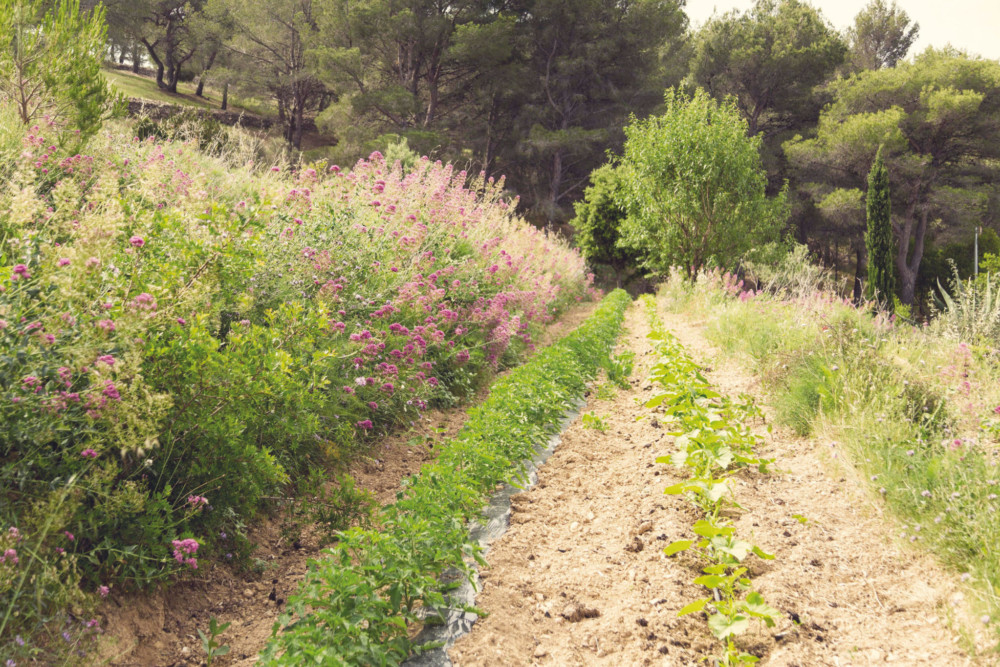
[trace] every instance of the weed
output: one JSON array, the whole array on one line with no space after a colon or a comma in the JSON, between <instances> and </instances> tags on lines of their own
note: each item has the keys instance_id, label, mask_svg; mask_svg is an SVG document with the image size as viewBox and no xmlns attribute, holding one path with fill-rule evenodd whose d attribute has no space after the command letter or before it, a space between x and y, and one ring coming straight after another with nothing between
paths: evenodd
<instances>
[{"instance_id":1,"label":"weed","mask_svg":"<svg viewBox=\"0 0 1000 667\"><path fill-rule=\"evenodd\" d=\"M602 432L606 432L609 428L606 422L599 416L592 413L585 413L582 417L582 423L584 428L596 430Z\"/></svg>"},{"instance_id":2,"label":"weed","mask_svg":"<svg viewBox=\"0 0 1000 667\"><path fill-rule=\"evenodd\" d=\"M225 655L229 653L230 649L229 645L221 644L217 638L231 626L230 622L220 625L215 617L210 617L209 630L208 635L199 628L197 630L199 636L202 642L202 646L206 656L206 667L211 667L214 659Z\"/></svg>"}]
</instances>

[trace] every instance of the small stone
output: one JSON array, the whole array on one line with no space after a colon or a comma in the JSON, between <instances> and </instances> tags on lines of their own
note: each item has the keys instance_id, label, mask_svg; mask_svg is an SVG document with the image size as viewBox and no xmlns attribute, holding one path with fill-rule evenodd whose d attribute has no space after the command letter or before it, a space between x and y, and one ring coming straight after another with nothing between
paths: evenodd
<instances>
[{"instance_id":1,"label":"small stone","mask_svg":"<svg viewBox=\"0 0 1000 667\"><path fill-rule=\"evenodd\" d=\"M592 512L588 512L586 518L588 522L592 522L595 518L595 514Z\"/></svg>"},{"instance_id":2,"label":"small stone","mask_svg":"<svg viewBox=\"0 0 1000 667\"><path fill-rule=\"evenodd\" d=\"M575 531L579 528L579 523L577 522L572 522L570 525L570 530Z\"/></svg>"},{"instance_id":3,"label":"small stone","mask_svg":"<svg viewBox=\"0 0 1000 667\"><path fill-rule=\"evenodd\" d=\"M191 650L189 647L185 646L180 649L180 655L186 658L187 657L191 654Z\"/></svg>"},{"instance_id":4,"label":"small stone","mask_svg":"<svg viewBox=\"0 0 1000 667\"><path fill-rule=\"evenodd\" d=\"M540 645L537 645L533 653L533 657L537 658L541 658L547 655L547 650Z\"/></svg>"},{"instance_id":5,"label":"small stone","mask_svg":"<svg viewBox=\"0 0 1000 667\"><path fill-rule=\"evenodd\" d=\"M247 588L243 590L243 596L248 599L253 597L254 593L252 589L248 588Z\"/></svg>"}]
</instances>

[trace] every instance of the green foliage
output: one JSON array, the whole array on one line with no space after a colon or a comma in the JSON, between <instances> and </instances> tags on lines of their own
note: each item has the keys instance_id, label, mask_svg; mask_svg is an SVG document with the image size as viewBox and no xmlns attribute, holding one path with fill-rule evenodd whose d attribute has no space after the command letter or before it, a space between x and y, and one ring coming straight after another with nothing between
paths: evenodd
<instances>
[{"instance_id":1,"label":"green foliage","mask_svg":"<svg viewBox=\"0 0 1000 667\"><path fill-rule=\"evenodd\" d=\"M113 97L100 69L106 44L106 27L101 4L91 11L81 11L80 0L59 0L51 9L41 0L0 0L0 103L13 107L24 125L40 124L43 118L57 127L62 143L70 142L79 147L87 137L96 133L107 116L120 108L121 99Z\"/></svg>"},{"instance_id":2,"label":"green foliage","mask_svg":"<svg viewBox=\"0 0 1000 667\"><path fill-rule=\"evenodd\" d=\"M761 594L753 590L744 560L751 555L770 561L774 556L738 537L734 526L721 515L722 510L735 504L729 478L733 470L753 465L763 472L770 461L757 457L753 449L760 442L743 422L763 415L749 396L741 403L736 403L712 390L700 369L686 354L676 339L664 329L657 314L655 300L644 295L644 305L660 360L652 370L651 379L665 390L648 401L645 406L661 411L671 428L678 449L673 455L657 457L657 462L687 467L692 477L664 490L667 495L684 495L705 515L690 528L697 538L674 541L663 550L667 557L686 552L704 562L702 573L691 582L712 591L712 596L693 601L677 613L682 616L706 610L708 628L723 645L723 651L717 662L722 665L737 665L757 662L757 657L738 648L733 639L748 630L754 617L772 628L782 614L767 604Z\"/></svg>"},{"instance_id":3,"label":"green foliage","mask_svg":"<svg viewBox=\"0 0 1000 667\"><path fill-rule=\"evenodd\" d=\"M606 432L609 427L605 421L599 416L593 413L584 413L582 416L582 423L584 428L595 430L602 432Z\"/></svg>"},{"instance_id":4,"label":"green foliage","mask_svg":"<svg viewBox=\"0 0 1000 667\"><path fill-rule=\"evenodd\" d=\"M604 165L590 175L591 185L584 190L584 199L574 205L576 216L571 223L576 233L575 240L583 255L592 263L610 265L615 271L620 272L631 266L639 265L640 258L620 245L621 227L627 215L624 188L619 174L613 165Z\"/></svg>"},{"instance_id":5,"label":"green foliage","mask_svg":"<svg viewBox=\"0 0 1000 667\"><path fill-rule=\"evenodd\" d=\"M707 299L679 279L673 289L689 291L685 312L708 319L706 330L713 344L745 361L777 401L789 394L800 376L811 386L820 406L808 418L808 430L826 442L832 457L853 466L899 523L907 541L931 553L957 573L966 573L978 600L990 618L995 619L999 602L993 593L1000 584L1000 553L991 547L1000 539L1000 523L997 519L1000 472L994 453L1000 431L1000 393L992 350L996 342L981 344L966 336L959 337L943 316L924 328L889 321L884 314L817 295L811 302L763 294L750 302L716 298ZM995 285L991 286L994 320L998 302Z\"/></svg>"},{"instance_id":6,"label":"green foliage","mask_svg":"<svg viewBox=\"0 0 1000 667\"><path fill-rule=\"evenodd\" d=\"M692 279L706 263L731 267L751 248L776 240L787 215L784 191L773 200L765 195L766 181L759 154L760 137L747 137L747 125L732 102L718 103L700 89L691 98L674 89L667 93L665 114L634 122L625 129L627 138L620 169L628 211L622 230L622 245L642 254L644 267L665 276L673 266L680 266Z\"/></svg>"},{"instance_id":7,"label":"green foliage","mask_svg":"<svg viewBox=\"0 0 1000 667\"><path fill-rule=\"evenodd\" d=\"M214 659L229 654L230 648L228 645L222 644L218 641L218 637L230 627L231 623L227 623L219 625L217 620L214 616L210 618L209 627L209 631L207 634L198 627L197 631L206 655L206 667L211 667Z\"/></svg>"},{"instance_id":8,"label":"green foliage","mask_svg":"<svg viewBox=\"0 0 1000 667\"><path fill-rule=\"evenodd\" d=\"M973 58L955 51L930 49L909 62L904 61L892 68L866 71L831 83L827 88L835 101L823 110L814 139L798 137L784 144L785 152L803 180L810 181L813 192L821 197L834 188L854 189L862 187L880 145L890 180L900 298L907 305L915 301L918 274L935 220L941 220L938 229L953 237L957 231L993 221L996 211L988 203L997 196L1000 179L1000 62Z\"/></svg>"},{"instance_id":9,"label":"green foliage","mask_svg":"<svg viewBox=\"0 0 1000 667\"><path fill-rule=\"evenodd\" d=\"M938 324L951 336L957 340L972 343L995 345L1000 341L1000 276L993 274L986 274L982 281L963 280L955 269L947 289L939 283L938 290L942 306Z\"/></svg>"},{"instance_id":10,"label":"green foliage","mask_svg":"<svg viewBox=\"0 0 1000 667\"><path fill-rule=\"evenodd\" d=\"M870 297L876 299L880 307L891 313L893 309L895 293L894 239L891 224L891 207L889 177L880 148L868 177L868 186L866 202L867 220L867 231L865 237L868 261L868 288Z\"/></svg>"},{"instance_id":11,"label":"green foliage","mask_svg":"<svg viewBox=\"0 0 1000 667\"><path fill-rule=\"evenodd\" d=\"M53 147L50 129L15 133L19 146L0 197L0 536L16 530L25 553L16 568L0 565L0 634L45 632L70 611L80 618L101 592L117 594L168 583L206 562L245 564L251 550L245 526L282 499L305 493L316 500L310 516L326 534L368 522L372 500L345 478L330 488L315 480L316 473L336 475L367 442L416 419L428 408L467 395L504 366L516 365L529 350L532 336L586 289L584 261L568 245L516 218L496 183L468 180L449 166L422 160L406 173L377 155L356 164L349 177L334 168L262 169L236 165L237 156L208 156L190 141L135 137L129 124L112 123L77 155ZM35 656L47 664L60 656Z\"/></svg>"},{"instance_id":12,"label":"green foliage","mask_svg":"<svg viewBox=\"0 0 1000 667\"><path fill-rule=\"evenodd\" d=\"M908 14L893 0L891 5L882 0L872 0L855 17L853 25L849 28L847 34L851 44L851 63L855 68L872 70L893 67L904 58L919 34L919 24L911 23Z\"/></svg>"},{"instance_id":13,"label":"green foliage","mask_svg":"<svg viewBox=\"0 0 1000 667\"><path fill-rule=\"evenodd\" d=\"M470 576L472 560L481 560L477 546L469 543L468 522L479 517L484 499L502 482L521 478L525 463L540 445L561 428L562 418L584 391L614 347L629 299L621 289L607 296L583 325L496 383L484 404L469 411L469 419L457 436L440 450L439 458L406 482L395 503L382 508L377 519L378 530L355 528L345 531L328 558L313 561L297 593L289 598L289 609L275 625L272 638L261 659L264 665L292 665L308 660L319 663L396 665L402 662L414 648L406 625L417 620L417 609L431 612L447 608L446 593L458 584L438 579L449 567Z\"/></svg>"},{"instance_id":14,"label":"green foliage","mask_svg":"<svg viewBox=\"0 0 1000 667\"><path fill-rule=\"evenodd\" d=\"M720 101L731 95L747 122L751 135L804 118L813 117L818 107L812 88L826 81L843 61L847 48L838 34L823 18L818 10L806 3L795 0L758 0L752 8L741 14L737 10L711 18L695 36L690 78L692 83L705 89Z\"/></svg>"}]
</instances>

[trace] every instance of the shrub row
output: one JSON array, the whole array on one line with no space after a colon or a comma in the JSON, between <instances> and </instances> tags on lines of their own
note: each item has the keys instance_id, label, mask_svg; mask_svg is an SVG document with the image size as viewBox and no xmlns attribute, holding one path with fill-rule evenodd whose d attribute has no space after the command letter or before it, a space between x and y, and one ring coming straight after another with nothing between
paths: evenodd
<instances>
[{"instance_id":1,"label":"shrub row","mask_svg":"<svg viewBox=\"0 0 1000 667\"><path fill-rule=\"evenodd\" d=\"M448 405L485 382L495 369L518 363L543 325L589 290L582 260L566 243L521 221L502 197L502 184L423 159L407 170L375 154L346 171L330 165L253 165L235 133L221 153L209 157L192 141L141 140L129 124L110 124L78 155L63 155L49 127L6 126L0 114L0 136L25 135L15 150L0 144L0 635L32 632L47 621L57 645L62 622L50 622L68 608L80 619L99 596L170 580L209 559L238 562L250 552L245 527L270 498L288 496L318 471L344 463L357 448L389 429L414 422L428 405Z\"/></svg>"},{"instance_id":2,"label":"shrub row","mask_svg":"<svg viewBox=\"0 0 1000 667\"><path fill-rule=\"evenodd\" d=\"M680 343L660 324L652 297L644 296L644 303L660 359L652 369L651 380L664 390L646 402L646 407L661 409L678 447L674 455L657 457L657 462L685 467L691 476L685 481L668 487L663 493L684 496L704 515L690 527L695 539L677 540L663 550L669 557L686 551L695 557L702 573L691 581L712 593L687 605L677 613L681 616L705 611L708 628L722 644L722 652L716 659L717 664L726 667L757 662L760 658L739 648L734 639L749 628L751 620L757 618L771 628L781 613L766 603L762 595L754 590L745 561L751 554L770 561L774 556L738 537L730 520L722 516L723 509L737 507L730 480L732 474L751 465L764 472L771 460L760 458L754 451L759 439L744 422L763 415L749 396L741 396L741 402L735 402L713 390L695 362L689 358Z\"/></svg>"},{"instance_id":3,"label":"shrub row","mask_svg":"<svg viewBox=\"0 0 1000 667\"><path fill-rule=\"evenodd\" d=\"M376 529L353 528L345 532L327 558L313 562L296 595L289 598L289 611L281 617L263 657L263 665L336 664L388 665L401 663L414 649L406 625L418 620L417 609L440 607L451 584L441 583L441 574L452 567L468 575L479 548L469 541L468 524L479 516L487 496L501 483L521 478L526 462L549 436L560 428L561 421L601 366L607 364L630 299L624 291L618 289L603 300L586 322L565 338L536 354L531 360L496 383L484 404L469 411L469 419L459 434L442 448L439 458L407 481L396 502L382 509Z\"/></svg>"}]
</instances>

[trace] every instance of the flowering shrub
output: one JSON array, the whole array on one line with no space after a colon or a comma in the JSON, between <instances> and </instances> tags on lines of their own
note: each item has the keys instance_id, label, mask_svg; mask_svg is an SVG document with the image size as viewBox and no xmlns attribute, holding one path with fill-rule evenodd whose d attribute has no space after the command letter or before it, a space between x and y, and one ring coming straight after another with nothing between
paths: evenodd
<instances>
[{"instance_id":1,"label":"flowering shrub","mask_svg":"<svg viewBox=\"0 0 1000 667\"><path fill-rule=\"evenodd\" d=\"M471 390L492 370L515 363L532 345L533 332L591 289L580 257L564 243L520 221L501 197L502 182L485 181L425 159L407 173L375 154L349 171L322 165L296 170L232 166L232 158L205 156L192 144L139 140L122 124L93 139L85 155L62 155L48 136L53 128L31 128L0 192L0 483L0 524L33 536L32 555L0 563L0 596L19 612L1 622L26 625L41 618L26 611L31 594L7 570L51 571L67 589L79 582L91 592L147 584L196 567L198 557L213 556L212 536L230 530L230 552L241 522L310 465L341 462L358 443L417 418L430 404L447 404Z\"/></svg>"}]
</instances>

